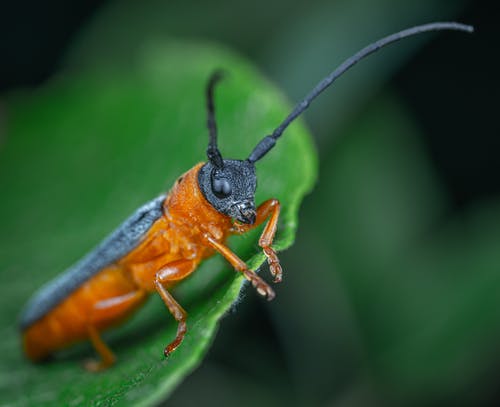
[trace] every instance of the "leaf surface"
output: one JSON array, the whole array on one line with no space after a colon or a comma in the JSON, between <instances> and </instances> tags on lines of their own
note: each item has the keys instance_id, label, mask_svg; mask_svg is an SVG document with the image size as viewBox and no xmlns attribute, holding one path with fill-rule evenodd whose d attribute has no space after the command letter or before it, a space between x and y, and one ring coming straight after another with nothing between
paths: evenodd
<instances>
[{"instance_id":1,"label":"leaf surface","mask_svg":"<svg viewBox=\"0 0 500 407\"><path fill-rule=\"evenodd\" d=\"M187 336L181 347L166 361L162 355L164 346L175 337L176 324L159 299L154 297L126 325L104 335L119 358L116 366L100 374L86 373L81 366L81 359L93 356L89 345L81 345L60 354L50 364L34 365L25 360L21 351L16 319L23 304L34 290L58 274L91 249L142 203L169 189L177 177L205 158L207 139L204 88L209 75L216 68L226 68L231 75L215 91L220 148L224 157L244 159L260 139L274 129L290 110L283 97L244 60L213 45L175 42L158 42L141 51L132 69L64 75L34 92L13 94L8 102L7 138L0 151L0 186L3 198L0 203L0 271L5 292L0 299L2 336L0 348L4 356L0 374L0 404L19 405L105 405L149 405L165 398L185 376L200 363L214 337L220 319L238 299L243 280L221 259L215 257L204 262L197 272L174 290L174 295L189 313ZM258 184L257 203L272 197L279 198L283 208L275 247L281 251L292 244L297 226L297 213L301 199L312 187L316 173L315 153L308 133L300 123L294 123L274 150L257 165ZM265 259L256 244L260 228L247 235L230 240L230 246L255 269Z\"/></svg>"}]
</instances>

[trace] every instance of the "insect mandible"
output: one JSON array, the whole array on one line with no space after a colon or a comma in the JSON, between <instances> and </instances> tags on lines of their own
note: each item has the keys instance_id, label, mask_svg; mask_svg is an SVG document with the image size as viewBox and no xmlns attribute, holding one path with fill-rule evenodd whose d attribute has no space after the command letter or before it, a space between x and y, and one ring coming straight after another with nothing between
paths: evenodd
<instances>
[{"instance_id":1,"label":"insect mandible","mask_svg":"<svg viewBox=\"0 0 500 407\"><path fill-rule=\"evenodd\" d=\"M404 38L425 32L442 30L473 31L473 27L453 22L444 22L416 26L385 37L367 46L349 58L316 85L275 130L260 141L245 160L223 159L218 148L213 93L222 73L216 72L210 77L206 91L209 138L207 153L208 161L200 163L178 178L170 192L154 199L141 207L96 248L59 276L40 289L27 304L20 319L24 353L33 361L42 360L54 352L80 340L89 339L101 358L85 363L88 370L99 371L112 365L115 361L114 354L101 338L102 331L122 321L141 305L152 292L157 292L178 324L176 338L163 350L166 357L181 344L187 331L186 319L187 314L171 295L169 289L195 271L201 261L218 252L254 286L258 293L270 300L275 296L273 289L241 260L224 242L230 234L242 234L267 221L258 242L266 256L275 284L282 280L282 268L272 244L277 229L280 207L278 200L270 199L256 207L254 196L257 184L255 163L269 152L287 127L308 108L309 104L338 78L360 60L383 47Z\"/></svg>"}]
</instances>

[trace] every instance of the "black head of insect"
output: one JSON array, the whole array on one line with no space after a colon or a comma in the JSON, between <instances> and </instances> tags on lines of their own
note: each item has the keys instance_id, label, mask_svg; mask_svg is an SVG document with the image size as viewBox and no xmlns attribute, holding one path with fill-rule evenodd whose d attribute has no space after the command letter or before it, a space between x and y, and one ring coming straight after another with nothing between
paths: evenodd
<instances>
[{"instance_id":1,"label":"black head of insect","mask_svg":"<svg viewBox=\"0 0 500 407\"><path fill-rule=\"evenodd\" d=\"M216 71L209 79L206 93L208 114L207 123L210 141L207 150L208 162L200 169L198 180L201 191L210 204L218 211L240 222L247 224L254 224L256 216L255 193L257 181L254 163L247 160L237 160L223 159L217 145L217 133L214 110L213 91L216 84L222 77L222 71Z\"/></svg>"},{"instance_id":2,"label":"black head of insect","mask_svg":"<svg viewBox=\"0 0 500 407\"><path fill-rule=\"evenodd\" d=\"M209 144L207 150L208 162L200 169L198 182L205 197L216 210L242 223L251 224L255 222L256 211L255 206L255 193L257 182L254 164L268 153L274 146L277 140L291 123L306 110L314 99L344 73L362 59L388 45L404 38L431 31L450 30L472 32L474 27L454 22L445 22L426 24L409 28L383 38L365 47L347 59L317 84L303 100L297 104L290 114L284 120L271 134L264 137L255 147L246 160L235 160L223 159L217 145L217 134L214 110L213 93L215 85L222 78L222 74L219 70L210 77L206 91L208 116L207 123L209 131Z\"/></svg>"}]
</instances>

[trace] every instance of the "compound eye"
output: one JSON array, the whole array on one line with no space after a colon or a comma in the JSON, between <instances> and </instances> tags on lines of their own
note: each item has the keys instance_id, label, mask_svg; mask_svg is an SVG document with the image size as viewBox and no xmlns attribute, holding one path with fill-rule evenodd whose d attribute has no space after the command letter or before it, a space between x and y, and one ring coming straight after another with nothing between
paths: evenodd
<instances>
[{"instance_id":1,"label":"compound eye","mask_svg":"<svg viewBox=\"0 0 500 407\"><path fill-rule=\"evenodd\" d=\"M212 190L215 195L219 198L225 198L231 195L232 191L232 189L231 185L227 179L225 178L213 178L212 181Z\"/></svg>"}]
</instances>

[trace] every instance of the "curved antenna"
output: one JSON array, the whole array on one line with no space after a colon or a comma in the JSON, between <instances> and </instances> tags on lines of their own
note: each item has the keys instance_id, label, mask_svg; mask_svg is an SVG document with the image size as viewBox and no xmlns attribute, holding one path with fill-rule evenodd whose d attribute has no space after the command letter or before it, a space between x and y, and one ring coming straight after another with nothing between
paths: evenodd
<instances>
[{"instance_id":1,"label":"curved antenna","mask_svg":"<svg viewBox=\"0 0 500 407\"><path fill-rule=\"evenodd\" d=\"M275 144L277 140L288 126L292 122L309 107L310 103L322 92L327 88L338 78L362 59L369 55L390 44L398 41L404 38L430 31L449 30L462 31L471 33L475 30L472 26L453 22L437 22L417 26L403 30L385 37L365 47L352 56L347 59L332 72L317 84L313 89L302 101L297 104L293 110L279 126L269 135L263 138L256 146L251 153L247 160L253 163L262 158Z\"/></svg>"},{"instance_id":2,"label":"curved antenna","mask_svg":"<svg viewBox=\"0 0 500 407\"><path fill-rule=\"evenodd\" d=\"M206 91L207 113L207 125L209 132L209 144L206 152L208 159L216 168L221 169L223 166L223 159L217 145L217 130L215 117L214 98L214 89L216 84L223 78L224 74L222 70L216 70L210 77L207 86Z\"/></svg>"}]
</instances>

